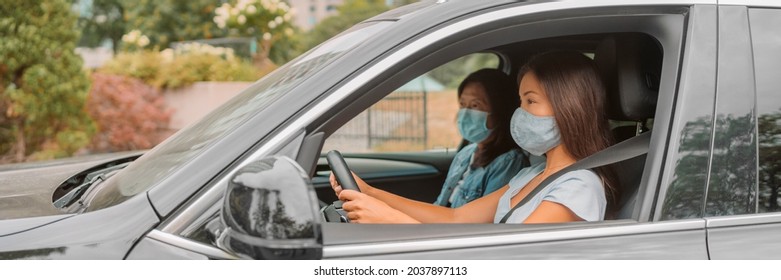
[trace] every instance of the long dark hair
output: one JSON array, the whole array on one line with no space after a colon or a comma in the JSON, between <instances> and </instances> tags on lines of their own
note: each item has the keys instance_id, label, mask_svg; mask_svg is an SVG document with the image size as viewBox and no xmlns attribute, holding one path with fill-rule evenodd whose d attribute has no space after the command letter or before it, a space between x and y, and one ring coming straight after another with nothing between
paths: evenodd
<instances>
[{"instance_id":1,"label":"long dark hair","mask_svg":"<svg viewBox=\"0 0 781 280\"><path fill-rule=\"evenodd\" d=\"M512 138L510 131L510 121L513 113L520 103L517 85L510 76L499 70L486 68L472 73L465 78L458 87L458 97L460 98L464 89L468 84L475 83L480 84L485 91L490 109L490 113L488 117L493 124L493 130L489 136L478 147L474 156L473 168L484 167L489 164L497 157L512 149L520 149Z\"/></svg>"},{"instance_id":2,"label":"long dark hair","mask_svg":"<svg viewBox=\"0 0 781 280\"><path fill-rule=\"evenodd\" d=\"M578 160L582 159L606 148L613 144L613 139L606 116L605 105L605 88L593 61L581 53L570 51L556 51L540 54L534 57L520 70L519 78L529 72L534 73L547 94L553 108L555 120L559 130L562 142L570 154ZM614 171L609 167L601 167L594 170L602 179L608 202L608 213L613 213L618 193L617 178Z\"/></svg>"}]
</instances>

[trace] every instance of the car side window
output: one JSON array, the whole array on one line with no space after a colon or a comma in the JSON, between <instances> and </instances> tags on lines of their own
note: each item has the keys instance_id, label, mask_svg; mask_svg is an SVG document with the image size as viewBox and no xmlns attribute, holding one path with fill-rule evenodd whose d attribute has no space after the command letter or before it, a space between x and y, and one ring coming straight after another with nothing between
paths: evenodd
<instances>
[{"instance_id":1,"label":"car side window","mask_svg":"<svg viewBox=\"0 0 781 280\"><path fill-rule=\"evenodd\" d=\"M711 145L710 171L704 213L705 217L750 214L756 213L757 195L757 148L756 133L757 129L755 116L756 102L750 29L747 20L748 15L746 7L734 6L723 6L719 8L718 43L718 64L714 129Z\"/></svg>"},{"instance_id":2,"label":"car side window","mask_svg":"<svg viewBox=\"0 0 781 280\"><path fill-rule=\"evenodd\" d=\"M779 211L779 186L781 182L781 94L781 82L778 78L781 74L781 53L777 52L781 44L781 31L777 30L781 23L781 9L747 9L735 6L722 8L720 33L730 38L719 42L719 77L717 113L713 146L713 155L705 211L705 216L718 216L775 212Z\"/></svg>"},{"instance_id":3,"label":"car side window","mask_svg":"<svg viewBox=\"0 0 781 280\"><path fill-rule=\"evenodd\" d=\"M758 205L756 210L760 213L781 211L779 195L781 191L781 81L781 51L781 28L781 10L771 9L750 9L749 14L749 20L753 42L753 48L757 99L758 153L758 162L759 166L758 173Z\"/></svg>"},{"instance_id":4,"label":"car side window","mask_svg":"<svg viewBox=\"0 0 781 280\"><path fill-rule=\"evenodd\" d=\"M449 62L411 80L391 93L344 125L325 141L323 151L338 150L344 153L393 152L409 152L439 149L456 149L461 141L456 125L456 114L459 108L456 90L460 82L470 73L483 68L498 68L500 60L498 56L492 53L477 53L464 56Z\"/></svg>"}]
</instances>

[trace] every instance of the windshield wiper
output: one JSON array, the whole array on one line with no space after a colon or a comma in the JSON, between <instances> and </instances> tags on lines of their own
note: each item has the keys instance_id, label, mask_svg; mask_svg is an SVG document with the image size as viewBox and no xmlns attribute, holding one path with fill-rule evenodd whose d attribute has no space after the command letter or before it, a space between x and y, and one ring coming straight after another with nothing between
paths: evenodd
<instances>
[{"instance_id":1,"label":"windshield wiper","mask_svg":"<svg viewBox=\"0 0 781 280\"><path fill-rule=\"evenodd\" d=\"M54 206L58 208L64 208L69 206L86 192L87 189L97 182L103 181L105 179L101 176L97 176L88 182L82 184L78 186L58 199L54 202Z\"/></svg>"},{"instance_id":2,"label":"windshield wiper","mask_svg":"<svg viewBox=\"0 0 781 280\"><path fill-rule=\"evenodd\" d=\"M71 190L56 200L54 202L54 206L61 209L71 206L76 201L84 195L86 191L104 181L114 173L130 164L130 161L125 163L116 165L103 169L92 172L86 175L82 183Z\"/></svg>"}]
</instances>

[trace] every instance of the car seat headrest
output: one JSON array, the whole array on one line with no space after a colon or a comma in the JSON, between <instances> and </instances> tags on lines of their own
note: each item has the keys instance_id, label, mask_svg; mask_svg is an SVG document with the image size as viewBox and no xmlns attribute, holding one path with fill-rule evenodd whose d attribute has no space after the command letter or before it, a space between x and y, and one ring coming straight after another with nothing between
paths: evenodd
<instances>
[{"instance_id":1,"label":"car seat headrest","mask_svg":"<svg viewBox=\"0 0 781 280\"><path fill-rule=\"evenodd\" d=\"M658 94L662 62L662 52L657 42L649 36L642 34L631 34L612 35L604 39L598 46L595 52L594 60L602 76L607 93L607 114L608 118L616 120L641 122L654 117Z\"/></svg>"}]
</instances>

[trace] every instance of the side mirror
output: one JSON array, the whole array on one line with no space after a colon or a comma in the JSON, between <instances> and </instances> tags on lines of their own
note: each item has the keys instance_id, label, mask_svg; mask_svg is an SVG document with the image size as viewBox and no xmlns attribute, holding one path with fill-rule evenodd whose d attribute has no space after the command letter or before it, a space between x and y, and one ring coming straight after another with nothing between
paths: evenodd
<instances>
[{"instance_id":1,"label":"side mirror","mask_svg":"<svg viewBox=\"0 0 781 280\"><path fill-rule=\"evenodd\" d=\"M319 205L311 181L300 166L290 158L277 156L264 158L241 168L231 179L225 194L220 219L222 229L218 234L216 244L242 257L254 259L322 259L321 215L319 213Z\"/></svg>"}]
</instances>

